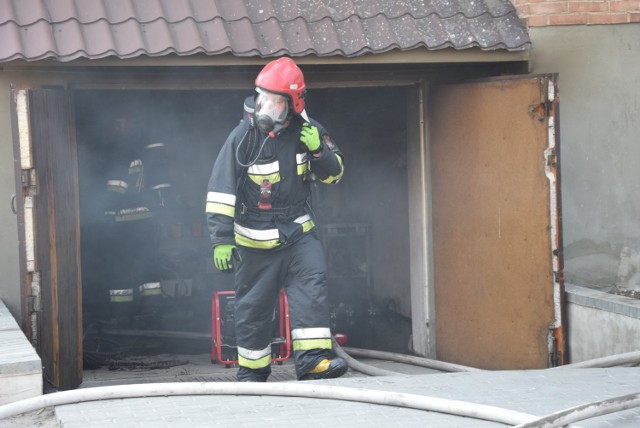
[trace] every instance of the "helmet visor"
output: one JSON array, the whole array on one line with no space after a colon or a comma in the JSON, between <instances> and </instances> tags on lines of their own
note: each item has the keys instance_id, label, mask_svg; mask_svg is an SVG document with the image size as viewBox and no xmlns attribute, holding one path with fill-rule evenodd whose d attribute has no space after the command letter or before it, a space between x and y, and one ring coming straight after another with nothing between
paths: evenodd
<instances>
[{"instance_id":1,"label":"helmet visor","mask_svg":"<svg viewBox=\"0 0 640 428\"><path fill-rule=\"evenodd\" d=\"M263 118L267 117L273 121L273 123L284 123L288 115L289 105L287 96L273 93L257 88L258 95L256 99L255 113L258 120L262 117Z\"/></svg>"}]
</instances>

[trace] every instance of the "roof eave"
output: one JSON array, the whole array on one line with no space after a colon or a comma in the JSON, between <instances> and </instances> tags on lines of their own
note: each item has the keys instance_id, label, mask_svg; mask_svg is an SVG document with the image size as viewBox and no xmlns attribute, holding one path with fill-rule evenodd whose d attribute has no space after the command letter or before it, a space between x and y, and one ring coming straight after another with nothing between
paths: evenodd
<instances>
[{"instance_id":1,"label":"roof eave","mask_svg":"<svg viewBox=\"0 0 640 428\"><path fill-rule=\"evenodd\" d=\"M347 57L342 55L320 56L311 54L303 56L295 56L296 62L300 64L329 65L360 64L421 64L509 62L530 61L530 50L525 47L521 50L511 51L505 49L485 50L475 47L464 49L445 48L433 50L420 47L409 50L401 50L397 49L382 53L373 54L369 53L353 57ZM115 56L94 59L81 57L68 61L61 61L51 58L45 58L33 61L28 61L20 59L0 63L0 67L12 68L16 67L39 67L44 66L51 67L98 66L102 67L123 66L182 66L189 67L208 66L240 66L263 65L274 57L264 58L257 56L239 56L227 53L216 55L196 54L185 56L181 56L174 54L167 54L159 56L140 55L132 58L119 58Z\"/></svg>"}]
</instances>

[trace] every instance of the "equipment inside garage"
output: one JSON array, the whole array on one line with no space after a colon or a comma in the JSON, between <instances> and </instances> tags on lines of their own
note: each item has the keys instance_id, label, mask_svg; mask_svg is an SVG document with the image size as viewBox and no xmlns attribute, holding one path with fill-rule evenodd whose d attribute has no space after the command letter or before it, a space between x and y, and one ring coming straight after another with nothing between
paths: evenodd
<instances>
[{"instance_id":1,"label":"equipment inside garage","mask_svg":"<svg viewBox=\"0 0 640 428\"><path fill-rule=\"evenodd\" d=\"M215 271L204 213L207 181L215 158L227 136L242 117L243 100L251 91L223 90L74 90L79 173L81 233L81 255L85 365L100 364L100 357L209 352L211 345L211 305L213 292L233 290L233 276ZM345 176L334 188L320 184L314 185L312 205L317 218L317 231L324 244L327 259L333 333L347 333L349 346L404 352L409 349L410 323L406 147L406 92L402 87L309 90L307 112L325 126L345 155Z\"/></svg>"}]
</instances>

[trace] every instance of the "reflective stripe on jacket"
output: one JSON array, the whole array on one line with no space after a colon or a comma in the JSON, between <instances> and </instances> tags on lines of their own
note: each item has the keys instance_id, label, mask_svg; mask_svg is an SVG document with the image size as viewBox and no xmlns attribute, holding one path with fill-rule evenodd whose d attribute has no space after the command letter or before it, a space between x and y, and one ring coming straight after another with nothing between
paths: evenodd
<instances>
[{"instance_id":1,"label":"reflective stripe on jacket","mask_svg":"<svg viewBox=\"0 0 640 428\"><path fill-rule=\"evenodd\" d=\"M294 242L315 227L307 205L310 198L310 172L322 183L335 184L341 179L343 172L342 154L319 122L310 119L311 124L318 127L323 148L321 156L317 158L309 154L306 147L300 140L300 132L303 122L297 115L286 128L274 138L267 140L256 162L248 168L241 167L236 160L236 152L244 164L256 158L258 150L266 136L243 121L230 133L215 162L208 186L206 206L207 219L212 245L235 244L258 249L270 249ZM266 180L270 192L269 209L264 209L264 204L259 206L261 189Z\"/></svg>"}]
</instances>

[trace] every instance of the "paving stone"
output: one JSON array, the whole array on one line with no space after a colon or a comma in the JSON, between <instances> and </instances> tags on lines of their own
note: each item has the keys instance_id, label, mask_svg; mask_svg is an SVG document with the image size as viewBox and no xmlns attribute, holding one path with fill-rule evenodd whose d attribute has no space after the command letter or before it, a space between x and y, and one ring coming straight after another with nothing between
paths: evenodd
<instances>
[{"instance_id":1,"label":"paving stone","mask_svg":"<svg viewBox=\"0 0 640 428\"><path fill-rule=\"evenodd\" d=\"M190 428L223 426L246 427L279 427L303 424L315 427L393 426L466 427L496 427L504 424L434 412L346 401L289 397L251 396L182 396L127 399L75 404L56 407L56 416L61 426L69 428L112 425L119 428L168 426ZM490 371L428 375L410 375L386 377L350 377L324 381L312 381L325 385L334 385L410 393L490 405L540 416L588 402L640 392L640 368L611 368L607 369L582 369L514 371ZM640 408L630 410L579 422L580 427L612 426L627 428L640 426Z\"/></svg>"}]
</instances>

